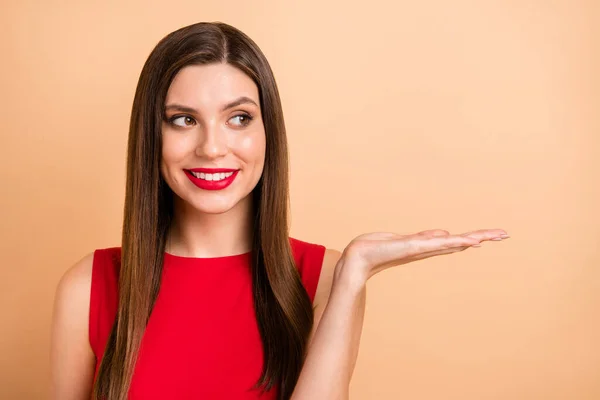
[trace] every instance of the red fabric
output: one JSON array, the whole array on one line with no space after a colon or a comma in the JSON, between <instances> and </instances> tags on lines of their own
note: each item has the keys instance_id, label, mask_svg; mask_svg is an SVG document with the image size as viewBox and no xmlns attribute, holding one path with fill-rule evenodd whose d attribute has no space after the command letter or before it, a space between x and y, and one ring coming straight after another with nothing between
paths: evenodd
<instances>
[{"instance_id":1,"label":"red fabric","mask_svg":"<svg viewBox=\"0 0 600 400\"><path fill-rule=\"evenodd\" d=\"M261 395L261 391L251 389L260 376L263 364L262 345L254 312L251 287L250 264L251 254L246 254L215 258L188 258L165 254L161 288L143 338L129 394L130 400L151 399L204 399L267 400L276 398L276 388ZM97 249L94 254L91 293L89 330L90 342L97 359L97 371L117 312L118 296L118 281L121 248ZM289 238L303 284L312 302L314 298L326 247Z\"/></svg>"}]
</instances>

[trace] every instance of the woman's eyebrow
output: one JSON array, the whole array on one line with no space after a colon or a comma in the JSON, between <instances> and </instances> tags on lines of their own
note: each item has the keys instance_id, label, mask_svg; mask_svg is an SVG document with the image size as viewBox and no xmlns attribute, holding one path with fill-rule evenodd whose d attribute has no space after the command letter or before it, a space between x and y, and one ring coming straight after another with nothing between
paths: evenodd
<instances>
[{"instance_id":1,"label":"woman's eyebrow","mask_svg":"<svg viewBox=\"0 0 600 400\"><path fill-rule=\"evenodd\" d=\"M222 112L238 106L244 104L251 104L258 107L257 103L248 97L243 96L225 105L221 110ZM171 104L165 105L165 111L172 110L194 114L200 114L196 109L190 107L175 103Z\"/></svg>"},{"instance_id":2,"label":"woman's eyebrow","mask_svg":"<svg viewBox=\"0 0 600 400\"><path fill-rule=\"evenodd\" d=\"M248 97L244 96L241 97L229 103L222 108L222 111L225 111L243 104L252 104L257 107L259 106L253 100Z\"/></svg>"},{"instance_id":3,"label":"woman's eyebrow","mask_svg":"<svg viewBox=\"0 0 600 400\"><path fill-rule=\"evenodd\" d=\"M170 104L165 106L165 111L172 110L196 114L197 112L195 109L182 105L174 103L175 104Z\"/></svg>"}]
</instances>

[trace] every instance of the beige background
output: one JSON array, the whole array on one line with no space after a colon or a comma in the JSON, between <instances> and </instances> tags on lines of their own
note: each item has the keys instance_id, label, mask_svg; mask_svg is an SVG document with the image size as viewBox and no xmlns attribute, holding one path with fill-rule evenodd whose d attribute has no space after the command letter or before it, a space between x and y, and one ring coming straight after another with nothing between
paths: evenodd
<instances>
[{"instance_id":1,"label":"beige background","mask_svg":"<svg viewBox=\"0 0 600 400\"><path fill-rule=\"evenodd\" d=\"M48 399L49 329L55 285L64 270L94 248L119 245L124 188L124 168L128 121L135 85L143 63L156 42L173 29L201 20L230 22L250 35L261 47L272 64L281 91L291 146L293 236L339 249L360 232L384 230L406 233L438 227L457 232L478 228L505 228L513 237L507 241L386 271L370 280L367 313L360 355L352 384L352 399L600 399L600 256L599 252L600 216L600 85L599 76L600 2L579 0L370 2L328 1L165 1L61 2L3 1L0 16L1 73L0 220L0 399Z\"/></svg>"}]
</instances>

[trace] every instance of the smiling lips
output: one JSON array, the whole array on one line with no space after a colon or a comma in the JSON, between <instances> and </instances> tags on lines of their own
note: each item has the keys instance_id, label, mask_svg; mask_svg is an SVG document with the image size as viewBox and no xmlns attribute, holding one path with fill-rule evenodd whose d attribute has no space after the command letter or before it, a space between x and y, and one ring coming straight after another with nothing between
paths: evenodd
<instances>
[{"instance_id":1,"label":"smiling lips","mask_svg":"<svg viewBox=\"0 0 600 400\"><path fill-rule=\"evenodd\" d=\"M184 170L189 179L198 187L205 190L222 190L229 186L235 179L239 170L231 169L220 169L198 168L188 170Z\"/></svg>"}]
</instances>

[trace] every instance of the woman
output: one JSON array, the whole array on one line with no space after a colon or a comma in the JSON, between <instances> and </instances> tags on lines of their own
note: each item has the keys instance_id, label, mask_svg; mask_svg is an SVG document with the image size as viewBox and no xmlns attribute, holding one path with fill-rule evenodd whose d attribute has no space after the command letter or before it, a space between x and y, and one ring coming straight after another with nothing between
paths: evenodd
<instances>
[{"instance_id":1,"label":"woman","mask_svg":"<svg viewBox=\"0 0 600 400\"><path fill-rule=\"evenodd\" d=\"M95 250L66 272L57 288L52 337L53 394L56 399L129 399L346 399L358 349L364 309L366 280L383 269L425 258L461 251L487 240L500 240L509 236L501 228L453 235L439 229L406 236L389 233L364 234L351 241L343 253L288 237L288 158L284 121L277 87L269 64L256 44L239 30L222 23L198 23L178 30L165 37L151 53L142 71L135 94L129 134L124 219L121 248Z\"/></svg>"}]
</instances>

